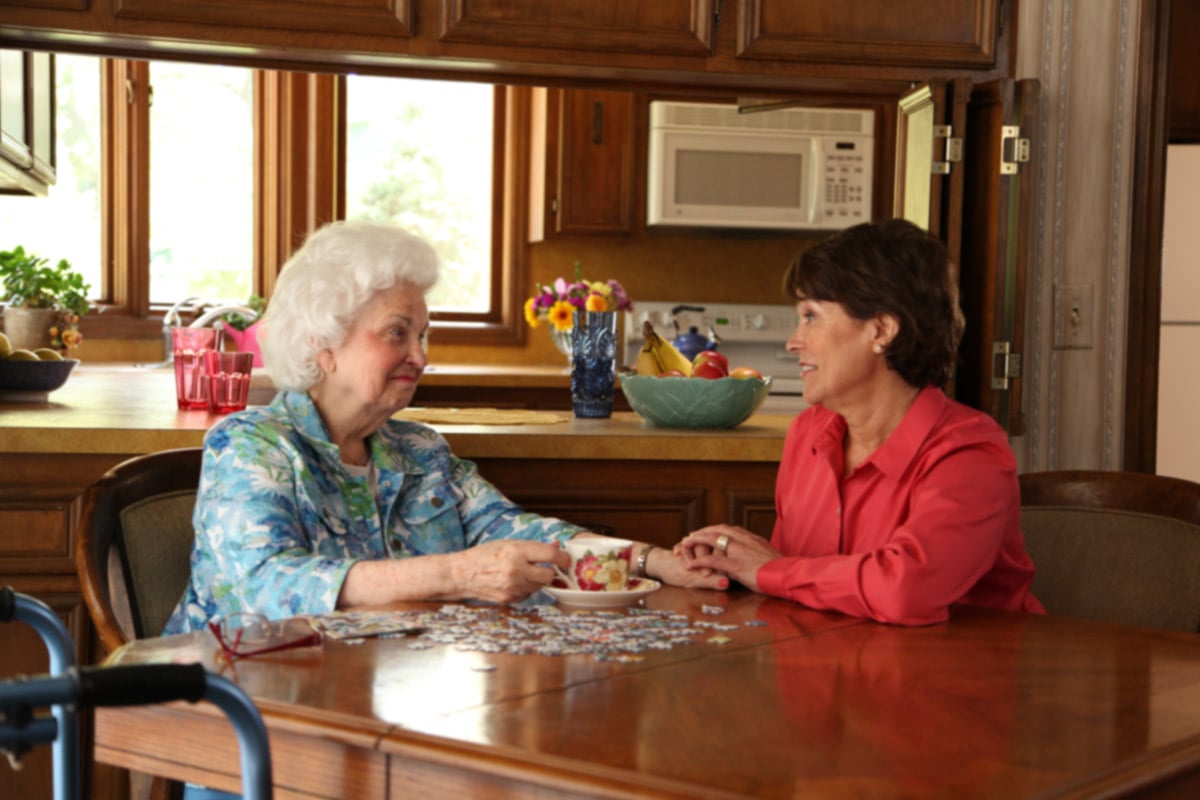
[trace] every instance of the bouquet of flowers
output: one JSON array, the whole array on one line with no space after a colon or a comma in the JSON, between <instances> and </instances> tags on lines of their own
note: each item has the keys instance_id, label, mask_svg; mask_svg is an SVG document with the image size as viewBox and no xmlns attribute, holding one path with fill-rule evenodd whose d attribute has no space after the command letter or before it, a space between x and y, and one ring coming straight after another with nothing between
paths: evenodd
<instances>
[{"instance_id":1,"label":"bouquet of flowers","mask_svg":"<svg viewBox=\"0 0 1200 800\"><path fill-rule=\"evenodd\" d=\"M524 307L525 318L530 327L537 328L543 320L548 320L556 332L570 331L574 325L574 311L578 309L590 311L631 311L634 305L623 287L617 280L599 281L588 281L583 277L581 264L576 261L575 266L575 282L569 282L563 278L557 278L552 285L539 285L536 294L527 300Z\"/></svg>"}]
</instances>

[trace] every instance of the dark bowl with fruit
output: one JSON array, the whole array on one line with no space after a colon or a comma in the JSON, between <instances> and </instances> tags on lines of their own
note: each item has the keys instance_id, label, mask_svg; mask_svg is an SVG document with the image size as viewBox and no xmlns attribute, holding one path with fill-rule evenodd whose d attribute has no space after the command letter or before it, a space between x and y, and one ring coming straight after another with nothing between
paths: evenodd
<instances>
[{"instance_id":1,"label":"dark bowl with fruit","mask_svg":"<svg viewBox=\"0 0 1200 800\"><path fill-rule=\"evenodd\" d=\"M633 410L648 423L657 427L692 428L731 428L743 423L760 407L770 391L771 377L723 377L707 379L699 377L625 375L621 377L621 388Z\"/></svg>"},{"instance_id":2,"label":"dark bowl with fruit","mask_svg":"<svg viewBox=\"0 0 1200 800\"><path fill-rule=\"evenodd\" d=\"M73 369L79 363L76 359L42 360L36 358L22 359L19 354L16 358L0 360L0 401L19 402L43 401L48 393L61 387L67 380Z\"/></svg>"}]
</instances>

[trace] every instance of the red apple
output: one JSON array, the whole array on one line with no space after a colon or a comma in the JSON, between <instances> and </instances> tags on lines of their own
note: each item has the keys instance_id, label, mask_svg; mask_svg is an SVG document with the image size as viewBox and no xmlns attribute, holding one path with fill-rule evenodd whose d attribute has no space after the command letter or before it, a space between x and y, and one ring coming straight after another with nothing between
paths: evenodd
<instances>
[{"instance_id":1,"label":"red apple","mask_svg":"<svg viewBox=\"0 0 1200 800\"><path fill-rule=\"evenodd\" d=\"M700 361L693 366L691 378L714 379L720 379L728 376L727 370L717 361L713 359Z\"/></svg>"},{"instance_id":2,"label":"red apple","mask_svg":"<svg viewBox=\"0 0 1200 800\"><path fill-rule=\"evenodd\" d=\"M740 379L755 379L762 380L763 376L761 372L755 368L744 366L740 366L730 370L729 377Z\"/></svg>"},{"instance_id":3,"label":"red apple","mask_svg":"<svg viewBox=\"0 0 1200 800\"><path fill-rule=\"evenodd\" d=\"M728 359L722 354L714 350L703 350L698 353L693 360L693 368L694 368L705 362L714 362L725 376L729 374L729 366Z\"/></svg>"}]
</instances>

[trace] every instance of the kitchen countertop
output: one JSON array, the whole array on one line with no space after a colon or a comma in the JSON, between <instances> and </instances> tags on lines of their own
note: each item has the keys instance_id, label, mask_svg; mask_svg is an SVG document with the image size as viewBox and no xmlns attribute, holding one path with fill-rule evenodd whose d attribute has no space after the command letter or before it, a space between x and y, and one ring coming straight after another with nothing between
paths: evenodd
<instances>
[{"instance_id":1,"label":"kitchen countertop","mask_svg":"<svg viewBox=\"0 0 1200 800\"><path fill-rule=\"evenodd\" d=\"M60 453L127 454L201 445L204 433L221 418L206 411L179 411L175 405L173 371L165 368L146 368L117 364L80 364L63 387L50 393L45 403L0 403L0 453ZM499 424L433 424L447 439L456 454L468 458L593 459L673 460L778 462L791 415L757 414L735 429L660 429L649 426L632 412L617 412L609 419L576 419L568 412L539 412L539 418L562 420L546 424L519 424L520 412L499 412L494 415ZM459 381L459 385L526 386L567 386L570 379L561 367L460 367L446 366L433 369L422 381Z\"/></svg>"}]
</instances>

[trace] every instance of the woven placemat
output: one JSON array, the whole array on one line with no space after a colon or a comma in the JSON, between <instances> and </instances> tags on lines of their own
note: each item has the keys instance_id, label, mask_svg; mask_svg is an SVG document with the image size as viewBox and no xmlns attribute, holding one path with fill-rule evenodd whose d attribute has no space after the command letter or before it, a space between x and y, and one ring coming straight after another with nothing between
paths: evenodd
<instances>
[{"instance_id":1,"label":"woven placemat","mask_svg":"<svg viewBox=\"0 0 1200 800\"><path fill-rule=\"evenodd\" d=\"M415 407L402 410L395 417L428 424L496 425L551 424L565 422L570 419L570 415L547 411L516 409L472 408L434 408Z\"/></svg>"}]
</instances>

